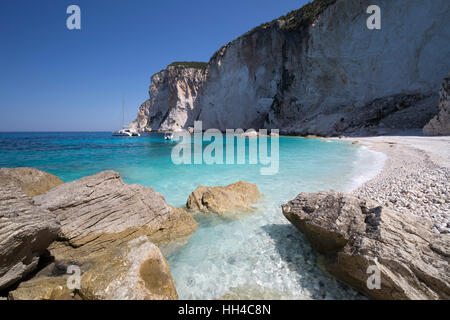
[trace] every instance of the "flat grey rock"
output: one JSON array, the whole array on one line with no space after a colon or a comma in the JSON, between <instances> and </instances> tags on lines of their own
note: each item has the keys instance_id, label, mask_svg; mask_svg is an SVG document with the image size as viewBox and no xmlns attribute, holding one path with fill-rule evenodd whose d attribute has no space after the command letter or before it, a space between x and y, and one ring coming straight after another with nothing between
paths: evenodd
<instances>
[{"instance_id":1,"label":"flat grey rock","mask_svg":"<svg viewBox=\"0 0 450 320\"><path fill-rule=\"evenodd\" d=\"M39 208L34 205L33 200L24 193L19 186L11 184L2 184L0 187L0 289L4 289L16 283L35 269L39 261L39 257L57 237L60 230L60 225L54 214L43 208Z\"/></svg>"},{"instance_id":2,"label":"flat grey rock","mask_svg":"<svg viewBox=\"0 0 450 320\"><path fill-rule=\"evenodd\" d=\"M197 224L190 214L183 210L169 205L161 194L156 192L151 188L138 185L125 184L122 180L119 173L112 171L104 171L95 175L87 177L59 186L44 194L34 198L37 205L54 213L61 224L61 238L65 240L70 248L82 248L87 250L82 254L87 254L114 245L124 243L140 236L145 235L157 243L191 235L197 229Z\"/></svg>"},{"instance_id":3,"label":"flat grey rock","mask_svg":"<svg viewBox=\"0 0 450 320\"><path fill-rule=\"evenodd\" d=\"M326 270L340 280L376 299L450 299L450 235L445 234L437 235L432 232L431 220L409 214L403 214L384 207L376 202L337 192L321 192L319 193L301 193L293 200L282 206L283 212L287 219L303 233L311 243L314 249L325 256L324 263ZM367 284L369 276L368 270L371 266L380 270L380 289L371 289Z\"/></svg>"}]
</instances>

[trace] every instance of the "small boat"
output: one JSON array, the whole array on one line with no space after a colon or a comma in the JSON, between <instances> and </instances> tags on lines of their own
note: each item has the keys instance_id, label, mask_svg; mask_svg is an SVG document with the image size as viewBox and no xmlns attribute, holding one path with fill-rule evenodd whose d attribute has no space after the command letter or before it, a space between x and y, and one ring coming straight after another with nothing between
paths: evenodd
<instances>
[{"instance_id":1,"label":"small boat","mask_svg":"<svg viewBox=\"0 0 450 320\"><path fill-rule=\"evenodd\" d=\"M138 132L125 128L124 129L116 131L113 132L113 136L126 136L130 137L135 136L140 136L140 132L139 134Z\"/></svg>"},{"instance_id":2,"label":"small boat","mask_svg":"<svg viewBox=\"0 0 450 320\"><path fill-rule=\"evenodd\" d=\"M112 135L115 136L129 137L140 136L140 133L134 130L132 130L124 125L124 119L125 117L124 112L125 106L124 108L125 102L125 100L123 100L122 109L122 127L123 129L115 131L114 131Z\"/></svg>"},{"instance_id":3,"label":"small boat","mask_svg":"<svg viewBox=\"0 0 450 320\"><path fill-rule=\"evenodd\" d=\"M173 138L173 134L171 133L165 133L164 138L166 140L172 140Z\"/></svg>"}]
</instances>

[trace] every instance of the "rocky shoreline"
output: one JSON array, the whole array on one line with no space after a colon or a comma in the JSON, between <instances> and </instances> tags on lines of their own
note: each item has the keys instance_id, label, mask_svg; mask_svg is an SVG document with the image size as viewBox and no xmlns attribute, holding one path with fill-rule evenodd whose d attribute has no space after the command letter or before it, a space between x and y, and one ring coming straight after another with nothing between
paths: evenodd
<instances>
[{"instance_id":1,"label":"rocky shoreline","mask_svg":"<svg viewBox=\"0 0 450 320\"><path fill-rule=\"evenodd\" d=\"M374 178L364 183L353 191L351 195L333 192L301 193L293 200L283 206L283 215L303 233L322 258L324 269L339 280L376 299L449 299L450 295L449 263L450 247L450 225L449 221L450 205L449 171L450 163L450 137L423 137L420 132L403 132L386 136L350 138L339 138L357 144L367 145L371 150L384 153L387 159L381 172ZM368 285L370 270L378 270L380 277L379 287L374 289Z\"/></svg>"},{"instance_id":2,"label":"rocky shoreline","mask_svg":"<svg viewBox=\"0 0 450 320\"><path fill-rule=\"evenodd\" d=\"M382 171L373 179L365 183L352 192L356 196L375 200L385 206L401 213L409 214L433 220L433 233L450 233L450 174L450 156L448 151L450 147L450 137L429 137L393 135L389 136L358 138L345 138L351 141L357 141L366 145L372 150L385 153L388 157Z\"/></svg>"}]
</instances>

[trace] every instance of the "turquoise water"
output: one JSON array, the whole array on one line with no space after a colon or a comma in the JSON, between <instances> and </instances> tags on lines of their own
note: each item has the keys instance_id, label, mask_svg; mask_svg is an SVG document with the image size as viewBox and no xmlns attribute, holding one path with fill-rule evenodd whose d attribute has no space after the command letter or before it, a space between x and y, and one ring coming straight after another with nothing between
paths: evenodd
<instances>
[{"instance_id":1,"label":"turquoise water","mask_svg":"<svg viewBox=\"0 0 450 320\"><path fill-rule=\"evenodd\" d=\"M162 134L153 134L136 138L112 137L110 133L0 133L0 167L30 166L55 174L66 182L109 169L118 171L126 182L149 186L162 193L170 204L180 207L184 205L189 194L199 185L215 186L228 184L241 180L255 183L264 195L255 213L236 220L199 220L199 229L185 246L167 256L180 298L189 299L216 299L236 287L245 292L248 288L257 288L281 298L320 299L361 298L357 293L323 274L316 265L316 259L309 245L298 231L285 220L279 206L303 191L335 190L348 191L372 176L380 167L381 159L376 153L344 142L335 141L328 143L313 139L305 139L294 137L280 137L280 167L277 175L265 176L260 174L260 165L239 165L174 165L170 156L175 143L164 140Z\"/></svg>"}]
</instances>

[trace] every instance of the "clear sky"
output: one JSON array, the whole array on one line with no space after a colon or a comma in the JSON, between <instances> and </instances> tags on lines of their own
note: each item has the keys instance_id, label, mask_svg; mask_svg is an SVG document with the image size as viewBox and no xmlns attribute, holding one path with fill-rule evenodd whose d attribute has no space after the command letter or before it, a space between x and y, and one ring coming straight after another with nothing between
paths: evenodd
<instances>
[{"instance_id":1,"label":"clear sky","mask_svg":"<svg viewBox=\"0 0 450 320\"><path fill-rule=\"evenodd\" d=\"M126 122L132 121L135 117L140 104L147 99L151 75L163 69L173 61L208 61L211 55L223 45L256 26L285 14L289 11L300 8L307 0L120 0L0 0L0 131L104 131L118 129L121 125L122 96L126 101ZM81 8L81 30L68 30L66 26L67 6L75 4Z\"/></svg>"}]
</instances>

